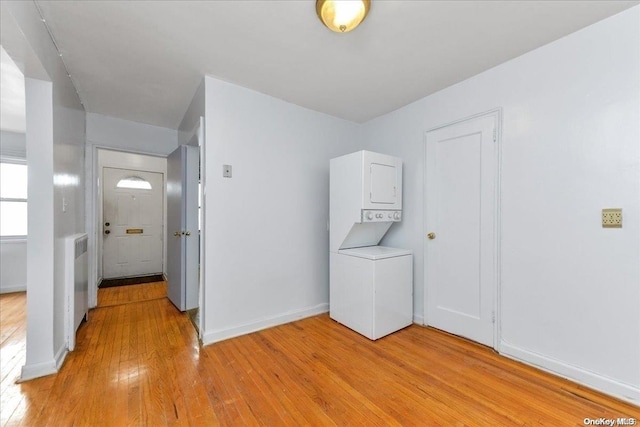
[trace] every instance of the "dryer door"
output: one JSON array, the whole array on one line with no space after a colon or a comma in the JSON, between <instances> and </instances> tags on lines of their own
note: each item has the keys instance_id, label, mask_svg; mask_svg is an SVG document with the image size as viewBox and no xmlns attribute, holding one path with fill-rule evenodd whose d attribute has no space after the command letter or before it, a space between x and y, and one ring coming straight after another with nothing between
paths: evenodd
<instances>
[{"instance_id":1,"label":"dryer door","mask_svg":"<svg viewBox=\"0 0 640 427\"><path fill-rule=\"evenodd\" d=\"M370 174L371 184L370 199L371 203L384 204L395 204L397 201L397 180L396 167L392 165L373 163L370 166Z\"/></svg>"},{"instance_id":2,"label":"dryer door","mask_svg":"<svg viewBox=\"0 0 640 427\"><path fill-rule=\"evenodd\" d=\"M377 210L402 210L402 162L399 158L378 153L363 151L362 165L362 209Z\"/></svg>"}]
</instances>

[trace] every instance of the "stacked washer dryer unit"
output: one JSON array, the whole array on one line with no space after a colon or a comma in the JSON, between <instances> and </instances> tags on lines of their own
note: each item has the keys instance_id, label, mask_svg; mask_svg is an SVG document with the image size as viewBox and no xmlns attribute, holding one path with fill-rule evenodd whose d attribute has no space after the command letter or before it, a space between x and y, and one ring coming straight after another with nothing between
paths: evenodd
<instances>
[{"instance_id":1,"label":"stacked washer dryer unit","mask_svg":"<svg viewBox=\"0 0 640 427\"><path fill-rule=\"evenodd\" d=\"M402 161L398 158L368 151L360 151L333 159L330 164L330 317L335 320L372 340L377 339L410 325L413 315L412 254L411 250L377 246L394 222L400 222L402 218Z\"/></svg>"}]
</instances>

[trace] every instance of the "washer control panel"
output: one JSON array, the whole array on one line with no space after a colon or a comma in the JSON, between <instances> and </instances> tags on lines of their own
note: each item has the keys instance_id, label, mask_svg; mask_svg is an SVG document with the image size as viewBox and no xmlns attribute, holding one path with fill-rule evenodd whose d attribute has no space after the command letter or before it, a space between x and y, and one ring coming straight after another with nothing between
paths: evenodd
<instances>
[{"instance_id":1,"label":"washer control panel","mask_svg":"<svg viewBox=\"0 0 640 427\"><path fill-rule=\"evenodd\" d=\"M396 210L362 210L362 222L400 222L402 218L402 211Z\"/></svg>"}]
</instances>

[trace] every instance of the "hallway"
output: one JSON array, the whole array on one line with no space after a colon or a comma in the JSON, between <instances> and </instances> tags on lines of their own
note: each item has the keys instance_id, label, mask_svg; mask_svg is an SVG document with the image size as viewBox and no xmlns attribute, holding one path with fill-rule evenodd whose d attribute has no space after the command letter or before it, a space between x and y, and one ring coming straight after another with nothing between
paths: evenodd
<instances>
[{"instance_id":1,"label":"hallway","mask_svg":"<svg viewBox=\"0 0 640 427\"><path fill-rule=\"evenodd\" d=\"M483 426L537 425L582 425L585 417L597 418L640 417L640 409L500 356L490 349L432 329L413 325L374 343L321 315L199 348L196 332L187 315L177 311L167 299L165 282L99 290L99 308L89 311L90 321L80 327L76 350L70 353L58 374L14 385L24 359L23 294L1 294L2 326L2 374L0 410L2 426L158 426L333 425L450 425Z\"/></svg>"},{"instance_id":2,"label":"hallway","mask_svg":"<svg viewBox=\"0 0 640 427\"><path fill-rule=\"evenodd\" d=\"M0 403L2 425L114 425L159 425L157 417L165 419L165 415L158 411L158 406L165 407L163 400L158 400L158 393L171 393L168 383L170 374L175 379L178 372L184 372L188 360L198 353L198 342L191 323L167 301L165 281L148 284L100 289L98 293L98 308L90 311L90 322L82 324L78 331L76 350L68 354L60 373L17 385L12 384L20 374L20 368L24 361L24 306L26 302L24 293L2 295L2 397ZM169 419L176 417L176 409L171 405ZM11 344L5 344L5 335L10 333ZM9 318L14 319L10 324L4 321Z\"/></svg>"}]
</instances>

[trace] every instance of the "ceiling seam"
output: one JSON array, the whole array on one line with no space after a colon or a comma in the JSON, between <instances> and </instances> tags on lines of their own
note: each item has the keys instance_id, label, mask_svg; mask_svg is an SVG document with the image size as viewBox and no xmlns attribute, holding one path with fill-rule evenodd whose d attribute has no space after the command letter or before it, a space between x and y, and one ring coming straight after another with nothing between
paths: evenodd
<instances>
[{"instance_id":1,"label":"ceiling seam","mask_svg":"<svg viewBox=\"0 0 640 427\"><path fill-rule=\"evenodd\" d=\"M48 34L57 52L64 69L73 86L76 93L79 101L82 106L85 107L85 104L82 99L78 90L78 87L69 71L64 59L62 52L61 52L53 34L45 19L41 9L37 1L33 0L33 2L38 12Z\"/></svg>"}]
</instances>

